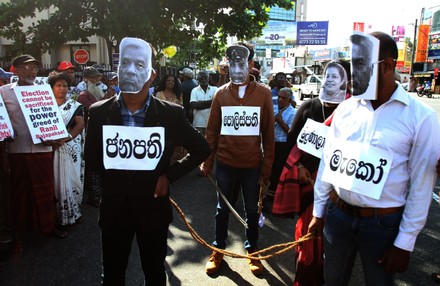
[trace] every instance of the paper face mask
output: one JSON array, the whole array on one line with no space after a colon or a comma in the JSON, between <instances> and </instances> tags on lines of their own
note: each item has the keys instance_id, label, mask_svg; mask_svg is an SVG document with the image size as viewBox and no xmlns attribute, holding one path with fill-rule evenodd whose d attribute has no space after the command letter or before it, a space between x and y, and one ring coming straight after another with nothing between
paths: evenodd
<instances>
[{"instance_id":1,"label":"paper face mask","mask_svg":"<svg viewBox=\"0 0 440 286\"><path fill-rule=\"evenodd\" d=\"M226 51L226 55L229 61L229 72L231 80L234 84L243 84L247 80L249 72L248 59L250 52L246 47L238 45L228 47Z\"/></svg>"},{"instance_id":2,"label":"paper face mask","mask_svg":"<svg viewBox=\"0 0 440 286\"><path fill-rule=\"evenodd\" d=\"M326 66L324 70L324 81L320 90L319 97L322 102L334 103L337 104L345 100L346 95L347 81L347 75L345 70L342 65L334 61L330 61Z\"/></svg>"},{"instance_id":3,"label":"paper face mask","mask_svg":"<svg viewBox=\"0 0 440 286\"><path fill-rule=\"evenodd\" d=\"M151 64L152 54L152 50L149 44L143 40L136 38L131 38L127 37L122 40L120 44L120 63L118 69L119 86L121 91L124 93L137 93L142 89L144 85L150 78L152 70Z\"/></svg>"},{"instance_id":4,"label":"paper face mask","mask_svg":"<svg viewBox=\"0 0 440 286\"><path fill-rule=\"evenodd\" d=\"M355 98L373 100L377 98L378 78L379 51L380 41L375 37L365 33L354 31L350 39L352 43L351 53L352 93Z\"/></svg>"}]
</instances>

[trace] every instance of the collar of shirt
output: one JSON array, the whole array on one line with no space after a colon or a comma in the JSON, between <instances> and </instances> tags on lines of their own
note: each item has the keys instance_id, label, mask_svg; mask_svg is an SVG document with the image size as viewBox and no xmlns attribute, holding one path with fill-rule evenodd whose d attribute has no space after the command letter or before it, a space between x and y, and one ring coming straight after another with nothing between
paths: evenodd
<instances>
[{"instance_id":1,"label":"collar of shirt","mask_svg":"<svg viewBox=\"0 0 440 286\"><path fill-rule=\"evenodd\" d=\"M145 115L150 102L151 97L149 94L146 101L143 107L133 112L130 111L125 105L123 101L122 94L123 93L120 93L117 100L119 105L121 109L122 121L124 126L142 127L144 124Z\"/></svg>"},{"instance_id":2,"label":"collar of shirt","mask_svg":"<svg viewBox=\"0 0 440 286\"><path fill-rule=\"evenodd\" d=\"M409 105L409 95L399 84L396 89L391 96L387 103L395 100L398 101L399 101L406 105ZM361 99L361 103L364 105L366 104L366 100L365 99Z\"/></svg>"}]
</instances>

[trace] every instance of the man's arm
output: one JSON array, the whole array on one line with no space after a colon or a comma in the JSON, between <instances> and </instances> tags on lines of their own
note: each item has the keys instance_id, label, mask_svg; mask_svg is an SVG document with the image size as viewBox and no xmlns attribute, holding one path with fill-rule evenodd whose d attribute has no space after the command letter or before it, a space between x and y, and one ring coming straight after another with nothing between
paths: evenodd
<instances>
[{"instance_id":1,"label":"man's arm","mask_svg":"<svg viewBox=\"0 0 440 286\"><path fill-rule=\"evenodd\" d=\"M332 184L322 181L322 175L324 171L326 162L331 159L331 154L327 154L325 147L324 152L321 159L316 177L316 181L314 185L314 199L313 218L309 226L309 232L316 231L322 234L323 223L322 219L325 217L326 211L326 205L330 195L330 192L334 189ZM337 123L331 125L327 134L326 139L326 147L330 144L332 138L334 138L335 130L337 126ZM296 118L298 114L294 117Z\"/></svg>"},{"instance_id":2,"label":"man's arm","mask_svg":"<svg viewBox=\"0 0 440 286\"><path fill-rule=\"evenodd\" d=\"M261 127L264 155L262 169L262 174L263 180L268 181L270 176L274 158L275 141L274 138L274 118L272 98L271 97L270 92L265 90L264 97L264 104L262 110L263 114L261 116Z\"/></svg>"},{"instance_id":3,"label":"man's arm","mask_svg":"<svg viewBox=\"0 0 440 286\"><path fill-rule=\"evenodd\" d=\"M213 100L207 100L205 101L191 101L190 104L191 108L199 110L207 109L211 107L212 101Z\"/></svg>"},{"instance_id":4,"label":"man's arm","mask_svg":"<svg viewBox=\"0 0 440 286\"><path fill-rule=\"evenodd\" d=\"M216 93L211 106L211 110L206 129L205 136L208 143L211 149L210 155L203 164L202 171L205 176L209 175L212 171L214 159L217 151L217 146L220 134L221 122L221 108L218 97L218 93Z\"/></svg>"},{"instance_id":5,"label":"man's arm","mask_svg":"<svg viewBox=\"0 0 440 286\"><path fill-rule=\"evenodd\" d=\"M377 262L383 264L386 272L397 273L406 271L409 265L410 253L414 248L415 241L426 221L429 208L432 198L432 191L435 185L436 175L434 169L440 153L436 144L440 139L440 129L436 115L433 111L420 123L414 139L414 144L409 158L410 186L406 204L400 225L398 234L392 246L388 248Z\"/></svg>"},{"instance_id":6,"label":"man's arm","mask_svg":"<svg viewBox=\"0 0 440 286\"><path fill-rule=\"evenodd\" d=\"M84 149L85 161L85 166L86 170L101 175L104 170L102 156L102 123L98 117L100 112L104 112L102 110L98 110L94 107L90 107L89 114L88 126L86 136Z\"/></svg>"},{"instance_id":7,"label":"man's arm","mask_svg":"<svg viewBox=\"0 0 440 286\"><path fill-rule=\"evenodd\" d=\"M191 171L204 161L210 155L210 149L208 144L202 135L195 129L191 125L186 119L185 109L181 108L177 110L179 113L176 121L178 125L177 129L179 134L177 136L176 145L184 147L190 153L185 158L175 163L168 168L164 173L170 184L185 174Z\"/></svg>"},{"instance_id":8,"label":"man's arm","mask_svg":"<svg viewBox=\"0 0 440 286\"><path fill-rule=\"evenodd\" d=\"M281 127L286 134L287 134L289 130L289 126L283 121L282 115L283 114L279 113L275 115L275 122L277 122Z\"/></svg>"},{"instance_id":9,"label":"man's arm","mask_svg":"<svg viewBox=\"0 0 440 286\"><path fill-rule=\"evenodd\" d=\"M394 243L395 246L412 252L417 237L426 222L427 216L432 198L432 192L435 186L436 176L435 167L436 169L437 160L440 156L440 150L437 143L440 142L440 128L436 114L433 112L427 115L423 121L419 123L419 127L416 133L408 164L410 186L406 204L399 230L399 233Z\"/></svg>"}]
</instances>

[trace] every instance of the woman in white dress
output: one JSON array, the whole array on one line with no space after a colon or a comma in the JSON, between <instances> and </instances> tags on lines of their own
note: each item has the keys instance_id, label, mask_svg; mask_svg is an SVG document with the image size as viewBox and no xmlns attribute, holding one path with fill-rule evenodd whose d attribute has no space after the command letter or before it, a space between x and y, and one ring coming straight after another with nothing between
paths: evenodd
<instances>
[{"instance_id":1,"label":"woman in white dress","mask_svg":"<svg viewBox=\"0 0 440 286\"><path fill-rule=\"evenodd\" d=\"M63 73L55 73L50 75L48 81L52 88L57 103L65 125L68 132L68 137L58 140L58 144L54 145L54 165L55 183L56 211L57 215L56 222L60 225L71 225L82 221L81 206L83 195L84 163L83 156L84 134L84 109L82 105L75 100L66 98L68 90L69 77Z\"/></svg>"}]
</instances>

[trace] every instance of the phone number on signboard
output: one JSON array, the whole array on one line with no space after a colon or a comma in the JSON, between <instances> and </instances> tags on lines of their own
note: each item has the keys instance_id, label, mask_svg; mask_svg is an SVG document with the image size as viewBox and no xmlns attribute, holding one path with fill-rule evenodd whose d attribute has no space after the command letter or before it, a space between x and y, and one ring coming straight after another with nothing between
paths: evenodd
<instances>
[{"instance_id":1,"label":"phone number on signboard","mask_svg":"<svg viewBox=\"0 0 440 286\"><path fill-rule=\"evenodd\" d=\"M311 45L309 44L323 45L327 44L326 41L327 40L299 40L297 44L300 45Z\"/></svg>"}]
</instances>

